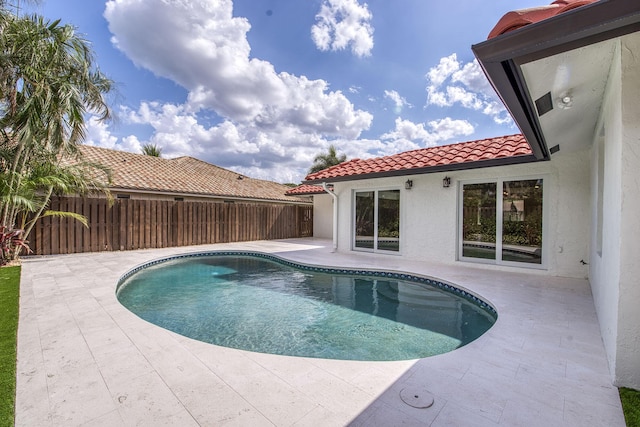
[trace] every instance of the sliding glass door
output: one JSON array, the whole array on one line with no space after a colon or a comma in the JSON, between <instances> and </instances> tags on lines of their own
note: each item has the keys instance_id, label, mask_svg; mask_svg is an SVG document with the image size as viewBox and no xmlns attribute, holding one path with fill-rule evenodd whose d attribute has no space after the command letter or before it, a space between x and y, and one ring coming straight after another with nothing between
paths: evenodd
<instances>
[{"instance_id":1,"label":"sliding glass door","mask_svg":"<svg viewBox=\"0 0 640 427\"><path fill-rule=\"evenodd\" d=\"M375 235L375 191L368 191L366 192L357 192L355 196L355 247L357 248L374 249Z\"/></svg>"},{"instance_id":2,"label":"sliding glass door","mask_svg":"<svg viewBox=\"0 0 640 427\"><path fill-rule=\"evenodd\" d=\"M512 262L543 265L543 178L535 179L507 180L497 180L489 182L463 184L461 188L460 243L460 258L466 260L483 260L500 264Z\"/></svg>"},{"instance_id":3,"label":"sliding glass door","mask_svg":"<svg viewBox=\"0 0 640 427\"><path fill-rule=\"evenodd\" d=\"M400 190L375 190L373 191L359 191L355 192L354 239L354 248L359 249L377 251L389 251L398 252L400 245Z\"/></svg>"},{"instance_id":4,"label":"sliding glass door","mask_svg":"<svg viewBox=\"0 0 640 427\"><path fill-rule=\"evenodd\" d=\"M535 264L542 264L543 214L543 179L535 180L503 181L502 214L502 260Z\"/></svg>"},{"instance_id":5,"label":"sliding glass door","mask_svg":"<svg viewBox=\"0 0 640 427\"><path fill-rule=\"evenodd\" d=\"M495 231L496 217L496 182L492 183L464 184L463 189L462 229L462 256L466 257L490 259L496 260L496 235Z\"/></svg>"}]
</instances>

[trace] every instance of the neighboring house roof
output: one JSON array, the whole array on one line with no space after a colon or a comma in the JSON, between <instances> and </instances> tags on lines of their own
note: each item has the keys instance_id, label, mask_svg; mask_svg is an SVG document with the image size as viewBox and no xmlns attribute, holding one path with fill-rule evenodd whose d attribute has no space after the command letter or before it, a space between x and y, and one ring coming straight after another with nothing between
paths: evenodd
<instances>
[{"instance_id":1,"label":"neighboring house roof","mask_svg":"<svg viewBox=\"0 0 640 427\"><path fill-rule=\"evenodd\" d=\"M299 198L286 196L287 186L274 182L246 177L240 174L191 157L183 157L168 159L90 146L84 145L79 147L85 161L101 164L111 170L111 190L128 190L140 192L191 195L201 197L213 197L300 203L304 201Z\"/></svg>"},{"instance_id":2,"label":"neighboring house roof","mask_svg":"<svg viewBox=\"0 0 640 427\"><path fill-rule=\"evenodd\" d=\"M537 8L507 13L491 31L489 40L473 45L472 49L489 80L530 144L536 159L548 159L557 151L569 152L582 149L593 140L593 132L600 113L618 38L640 31L640 0L567 1Z\"/></svg>"},{"instance_id":3,"label":"neighboring house roof","mask_svg":"<svg viewBox=\"0 0 640 427\"><path fill-rule=\"evenodd\" d=\"M388 156L369 159L354 159L309 175L305 178L305 182L339 181L401 175L408 175L484 167L527 162L535 160L527 142L521 134L512 135L414 150Z\"/></svg>"},{"instance_id":4,"label":"neighboring house roof","mask_svg":"<svg viewBox=\"0 0 640 427\"><path fill-rule=\"evenodd\" d=\"M321 194L327 193L321 186L317 185L302 184L287 191L286 194L290 196L301 196Z\"/></svg>"}]
</instances>

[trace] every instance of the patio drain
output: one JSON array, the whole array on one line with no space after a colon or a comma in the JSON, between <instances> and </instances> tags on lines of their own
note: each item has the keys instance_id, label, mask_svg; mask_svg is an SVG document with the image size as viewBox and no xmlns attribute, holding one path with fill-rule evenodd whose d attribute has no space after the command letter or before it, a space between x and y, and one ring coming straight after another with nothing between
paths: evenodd
<instances>
[{"instance_id":1,"label":"patio drain","mask_svg":"<svg viewBox=\"0 0 640 427\"><path fill-rule=\"evenodd\" d=\"M422 388L414 387L408 387L400 390L400 397L403 402L408 405L413 407L422 409L431 407L433 405L434 401L433 395L426 390Z\"/></svg>"}]
</instances>

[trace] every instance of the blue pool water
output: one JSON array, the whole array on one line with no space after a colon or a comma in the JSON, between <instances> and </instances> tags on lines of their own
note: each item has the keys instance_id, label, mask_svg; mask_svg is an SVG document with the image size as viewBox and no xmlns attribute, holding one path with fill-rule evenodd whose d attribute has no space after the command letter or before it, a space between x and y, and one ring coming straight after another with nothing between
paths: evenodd
<instances>
[{"instance_id":1,"label":"blue pool water","mask_svg":"<svg viewBox=\"0 0 640 427\"><path fill-rule=\"evenodd\" d=\"M154 324L191 338L221 346L273 354L336 359L385 361L415 359L448 352L475 340L492 326L496 319L496 312L483 302L465 292L439 282L397 273L334 270L295 265L268 255L242 255L232 254L209 254L164 260L135 270L122 279L117 291L118 301L138 316Z\"/></svg>"}]
</instances>

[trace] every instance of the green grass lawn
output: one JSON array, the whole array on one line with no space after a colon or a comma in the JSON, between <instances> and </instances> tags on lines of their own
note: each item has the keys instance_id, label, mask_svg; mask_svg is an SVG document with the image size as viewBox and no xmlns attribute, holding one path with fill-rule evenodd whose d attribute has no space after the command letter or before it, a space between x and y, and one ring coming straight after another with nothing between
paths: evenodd
<instances>
[{"instance_id":1,"label":"green grass lawn","mask_svg":"<svg viewBox=\"0 0 640 427\"><path fill-rule=\"evenodd\" d=\"M620 395L623 407L627 427L640 427L640 391L626 388L620 388Z\"/></svg>"},{"instance_id":2,"label":"green grass lawn","mask_svg":"<svg viewBox=\"0 0 640 427\"><path fill-rule=\"evenodd\" d=\"M14 421L16 374L16 353L20 278L21 266L0 267L0 426L14 426Z\"/></svg>"}]
</instances>

